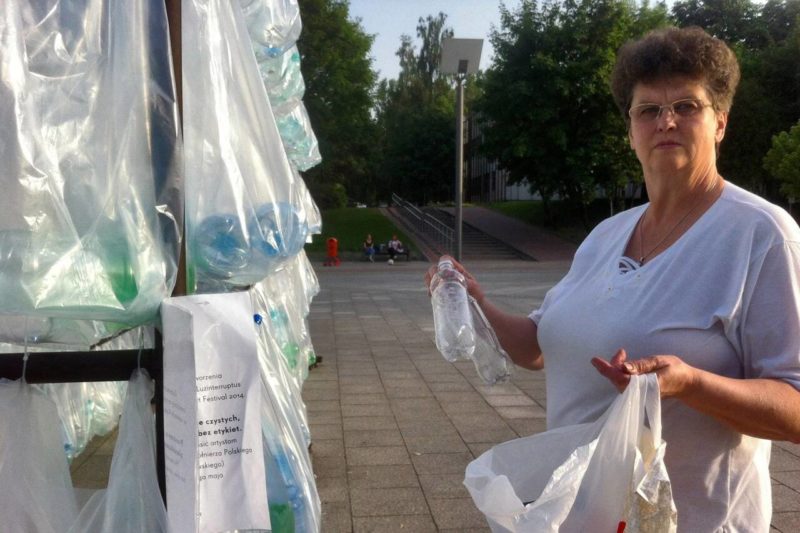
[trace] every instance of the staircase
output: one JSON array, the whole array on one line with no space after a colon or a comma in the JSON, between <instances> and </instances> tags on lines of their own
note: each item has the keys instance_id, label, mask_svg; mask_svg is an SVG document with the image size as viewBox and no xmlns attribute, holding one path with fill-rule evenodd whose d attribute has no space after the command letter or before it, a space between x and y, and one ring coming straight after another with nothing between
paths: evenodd
<instances>
[{"instance_id":1,"label":"staircase","mask_svg":"<svg viewBox=\"0 0 800 533\"><path fill-rule=\"evenodd\" d=\"M533 260L533 258L490 236L465 223L462 227L462 261L488 260ZM433 207L422 208L425 213L438 220L448 227L453 228L455 224L454 215L442 209Z\"/></svg>"}]
</instances>

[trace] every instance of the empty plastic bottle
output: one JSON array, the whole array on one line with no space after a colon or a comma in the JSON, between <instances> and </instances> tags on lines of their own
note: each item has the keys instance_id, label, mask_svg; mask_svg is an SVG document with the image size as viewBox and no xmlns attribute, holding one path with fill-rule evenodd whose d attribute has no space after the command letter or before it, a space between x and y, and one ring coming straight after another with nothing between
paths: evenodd
<instances>
[{"instance_id":1,"label":"empty plastic bottle","mask_svg":"<svg viewBox=\"0 0 800 533\"><path fill-rule=\"evenodd\" d=\"M296 208L288 202L265 203L258 209L248 225L252 248L265 258L274 262L294 256L303 249L308 233L307 225Z\"/></svg>"},{"instance_id":2,"label":"empty plastic bottle","mask_svg":"<svg viewBox=\"0 0 800 533\"><path fill-rule=\"evenodd\" d=\"M118 301L123 304L128 304L134 300L138 294L137 282L133 268L133 262L128 241L125 235L115 229L115 222L108 220L102 220L103 225L97 228L99 248L96 253L101 260L106 277Z\"/></svg>"},{"instance_id":3,"label":"empty plastic bottle","mask_svg":"<svg viewBox=\"0 0 800 533\"><path fill-rule=\"evenodd\" d=\"M247 286L262 280L284 262L293 257L303 249L309 229L303 213L288 202L269 202L245 214L246 229L239 216L228 214L211 215L202 220L193 233L192 245L193 261L198 271L197 286L205 289L217 287L221 281L234 286Z\"/></svg>"},{"instance_id":4,"label":"empty plastic bottle","mask_svg":"<svg viewBox=\"0 0 800 533\"><path fill-rule=\"evenodd\" d=\"M224 214L209 216L202 221L195 231L194 245L197 264L200 269L215 279L231 279L248 266L251 254L238 218L233 215Z\"/></svg>"},{"instance_id":5,"label":"empty plastic bottle","mask_svg":"<svg viewBox=\"0 0 800 533\"><path fill-rule=\"evenodd\" d=\"M511 375L510 364L508 359L495 351L483 350L478 349L473 353L472 358L477 374L486 385L492 385L507 382Z\"/></svg>"},{"instance_id":6,"label":"empty plastic bottle","mask_svg":"<svg viewBox=\"0 0 800 533\"><path fill-rule=\"evenodd\" d=\"M295 516L287 487L277 460L271 448L265 445L265 460L267 484L267 495L271 526L272 533L294 533L296 529L295 526Z\"/></svg>"},{"instance_id":7,"label":"empty plastic bottle","mask_svg":"<svg viewBox=\"0 0 800 533\"><path fill-rule=\"evenodd\" d=\"M289 318L286 312L281 309L273 308L269 310L269 315L272 325L272 331L275 339L287 361L290 370L296 370L298 363L298 357L300 350L299 345L293 339L289 329Z\"/></svg>"},{"instance_id":8,"label":"empty plastic bottle","mask_svg":"<svg viewBox=\"0 0 800 533\"><path fill-rule=\"evenodd\" d=\"M431 281L432 304L437 348L448 361L470 358L474 353L476 344L475 333L464 276L453 267L452 261L443 258L438 264L438 270Z\"/></svg>"}]
</instances>

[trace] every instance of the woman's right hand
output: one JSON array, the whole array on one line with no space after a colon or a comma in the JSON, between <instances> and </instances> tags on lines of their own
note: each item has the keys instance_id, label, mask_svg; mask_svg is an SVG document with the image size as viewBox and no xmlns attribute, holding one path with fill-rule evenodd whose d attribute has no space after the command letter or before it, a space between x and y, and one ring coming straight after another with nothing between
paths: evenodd
<instances>
[{"instance_id":1,"label":"woman's right hand","mask_svg":"<svg viewBox=\"0 0 800 533\"><path fill-rule=\"evenodd\" d=\"M448 258L452 263L455 269L461 273L464 276L467 283L467 291L476 301L479 305L482 304L485 295L481 286L471 273L464 268L460 263L450 256L446 255L439 259ZM438 261L430 267L424 276L425 284L428 289L429 297L430 295L430 284L432 279L438 268Z\"/></svg>"}]
</instances>

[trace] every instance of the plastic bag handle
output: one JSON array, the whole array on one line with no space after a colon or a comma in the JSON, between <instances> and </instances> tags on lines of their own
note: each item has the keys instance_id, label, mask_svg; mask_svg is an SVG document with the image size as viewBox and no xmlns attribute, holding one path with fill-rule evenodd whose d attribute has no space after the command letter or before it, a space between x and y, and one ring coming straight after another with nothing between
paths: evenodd
<instances>
[{"instance_id":1,"label":"plastic bag handle","mask_svg":"<svg viewBox=\"0 0 800 533\"><path fill-rule=\"evenodd\" d=\"M654 448L658 448L661 442L662 429L661 420L661 412L660 389L656 373L649 373L641 377L645 379L644 389L645 399L645 411L651 432Z\"/></svg>"}]
</instances>

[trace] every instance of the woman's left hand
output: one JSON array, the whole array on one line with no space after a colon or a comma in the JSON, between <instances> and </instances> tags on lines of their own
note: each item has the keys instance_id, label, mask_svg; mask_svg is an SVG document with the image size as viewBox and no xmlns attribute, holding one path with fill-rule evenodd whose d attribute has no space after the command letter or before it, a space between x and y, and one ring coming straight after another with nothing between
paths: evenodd
<instances>
[{"instance_id":1,"label":"woman's left hand","mask_svg":"<svg viewBox=\"0 0 800 533\"><path fill-rule=\"evenodd\" d=\"M692 384L696 378L696 369L675 355L656 355L632 361L627 361L627 355L624 349L620 349L609 361L596 357L591 360L593 366L621 392L626 388L630 380L630 376L651 373L656 373L662 397L679 397L691 388Z\"/></svg>"}]
</instances>

